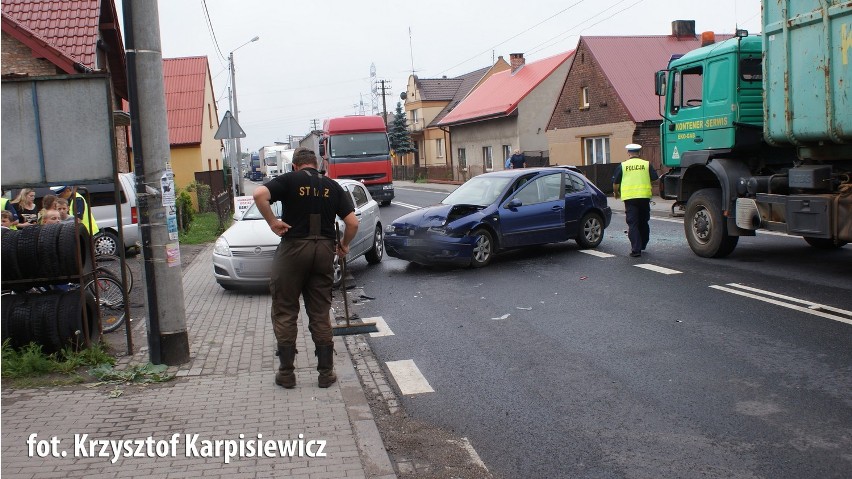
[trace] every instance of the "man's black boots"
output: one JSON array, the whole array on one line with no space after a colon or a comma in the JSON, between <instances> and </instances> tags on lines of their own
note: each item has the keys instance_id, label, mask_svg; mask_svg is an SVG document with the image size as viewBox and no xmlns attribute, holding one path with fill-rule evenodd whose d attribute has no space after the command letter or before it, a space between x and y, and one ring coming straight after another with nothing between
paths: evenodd
<instances>
[{"instance_id":1,"label":"man's black boots","mask_svg":"<svg viewBox=\"0 0 852 479\"><path fill-rule=\"evenodd\" d=\"M276 374L275 381L276 384L285 388L294 388L296 384L296 379L294 371L294 360L297 352L295 344L279 344L276 354L278 355L280 363L279 369Z\"/></svg>"},{"instance_id":2,"label":"man's black boots","mask_svg":"<svg viewBox=\"0 0 852 479\"><path fill-rule=\"evenodd\" d=\"M334 369L333 357L334 353L334 347L332 343L328 345L319 345L316 349L316 355L318 359L318 364L317 369L319 373L318 382L318 386L321 388L329 388L337 379Z\"/></svg>"}]
</instances>

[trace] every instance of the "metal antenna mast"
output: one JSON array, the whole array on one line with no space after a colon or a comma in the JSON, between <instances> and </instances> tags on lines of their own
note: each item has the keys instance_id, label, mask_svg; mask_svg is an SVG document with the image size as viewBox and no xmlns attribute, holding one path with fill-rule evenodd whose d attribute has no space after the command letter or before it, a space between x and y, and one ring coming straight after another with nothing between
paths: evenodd
<instances>
[{"instance_id":1,"label":"metal antenna mast","mask_svg":"<svg viewBox=\"0 0 852 479\"><path fill-rule=\"evenodd\" d=\"M379 114L379 103L378 82L376 74L376 68L374 63L371 63L370 71L371 93L371 114L375 115Z\"/></svg>"}]
</instances>

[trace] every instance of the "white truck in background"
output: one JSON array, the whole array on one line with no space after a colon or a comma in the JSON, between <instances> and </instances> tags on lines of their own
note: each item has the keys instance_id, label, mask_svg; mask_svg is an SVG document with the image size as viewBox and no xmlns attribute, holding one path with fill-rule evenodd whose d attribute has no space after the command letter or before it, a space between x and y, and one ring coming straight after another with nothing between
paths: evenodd
<instances>
[{"instance_id":1,"label":"white truck in background","mask_svg":"<svg viewBox=\"0 0 852 479\"><path fill-rule=\"evenodd\" d=\"M294 149L291 149L289 144L277 145L261 147L259 151L261 174L262 172L265 182L287 172L292 171L292 158Z\"/></svg>"}]
</instances>

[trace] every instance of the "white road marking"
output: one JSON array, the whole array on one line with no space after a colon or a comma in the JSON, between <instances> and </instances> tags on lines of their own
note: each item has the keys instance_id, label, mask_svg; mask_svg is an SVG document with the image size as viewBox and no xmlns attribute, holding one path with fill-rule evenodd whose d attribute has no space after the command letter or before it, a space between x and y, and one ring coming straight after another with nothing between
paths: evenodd
<instances>
[{"instance_id":1,"label":"white road marking","mask_svg":"<svg viewBox=\"0 0 852 479\"><path fill-rule=\"evenodd\" d=\"M651 219L658 221L670 222L673 223L682 224L684 220L680 219L668 218L660 217L656 217L652 216Z\"/></svg>"},{"instance_id":2,"label":"white road marking","mask_svg":"<svg viewBox=\"0 0 852 479\"><path fill-rule=\"evenodd\" d=\"M463 437L459 440L448 440L449 443L455 444L460 446L467 451L473 463L486 471L488 471L487 467L473 447L467 437Z\"/></svg>"},{"instance_id":3,"label":"white road marking","mask_svg":"<svg viewBox=\"0 0 852 479\"><path fill-rule=\"evenodd\" d=\"M363 319L364 322L375 322L378 330L378 332L374 333L370 333L370 337L376 337L393 336L394 334L385 321L380 315L379 317L372 317Z\"/></svg>"},{"instance_id":4,"label":"white road marking","mask_svg":"<svg viewBox=\"0 0 852 479\"><path fill-rule=\"evenodd\" d=\"M417 367L413 360L401 360L399 361L389 361L386 364L393 377L399 387L402 394L407 395L434 392L433 389Z\"/></svg>"},{"instance_id":5,"label":"white road marking","mask_svg":"<svg viewBox=\"0 0 852 479\"><path fill-rule=\"evenodd\" d=\"M676 274L680 274L683 272L677 270L669 269L664 267L648 264L638 264L633 266L668 275Z\"/></svg>"},{"instance_id":6,"label":"white road marking","mask_svg":"<svg viewBox=\"0 0 852 479\"><path fill-rule=\"evenodd\" d=\"M582 253L602 258L607 258L614 257L615 255L595 250L581 249L583 250L578 250Z\"/></svg>"},{"instance_id":7,"label":"white road marking","mask_svg":"<svg viewBox=\"0 0 852 479\"><path fill-rule=\"evenodd\" d=\"M392 201L392 204L398 206L414 210L422 208L421 206L411 205L412 204L403 203L395 201Z\"/></svg>"},{"instance_id":8,"label":"white road marking","mask_svg":"<svg viewBox=\"0 0 852 479\"><path fill-rule=\"evenodd\" d=\"M725 286L711 285L709 287L715 289L780 306L813 315L833 320L852 325L852 311L849 311L775 293L734 283L730 283ZM790 303L798 303L806 305L805 307ZM779 298L788 301L787 302L771 298ZM831 314L825 311L835 312L839 314Z\"/></svg>"},{"instance_id":9,"label":"white road marking","mask_svg":"<svg viewBox=\"0 0 852 479\"><path fill-rule=\"evenodd\" d=\"M405 188L395 187L396 190L411 191L430 193L436 194L443 195L445 196L449 194L449 192L424 189L409 188Z\"/></svg>"}]
</instances>

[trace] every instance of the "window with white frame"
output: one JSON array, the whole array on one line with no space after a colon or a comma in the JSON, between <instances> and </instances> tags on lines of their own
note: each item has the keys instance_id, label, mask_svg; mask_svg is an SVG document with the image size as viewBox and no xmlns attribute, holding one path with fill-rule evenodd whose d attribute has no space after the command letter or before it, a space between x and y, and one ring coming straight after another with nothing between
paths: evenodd
<instances>
[{"instance_id":1,"label":"window with white frame","mask_svg":"<svg viewBox=\"0 0 852 479\"><path fill-rule=\"evenodd\" d=\"M467 167L466 158L466 152L465 148L458 148L458 156L457 154L459 168L465 168Z\"/></svg>"},{"instance_id":2,"label":"window with white frame","mask_svg":"<svg viewBox=\"0 0 852 479\"><path fill-rule=\"evenodd\" d=\"M581 109L585 109L589 108L590 105L589 100L589 91L588 87L582 87L581 90L581 99L580 97L581 102L580 107Z\"/></svg>"},{"instance_id":3,"label":"window with white frame","mask_svg":"<svg viewBox=\"0 0 852 479\"><path fill-rule=\"evenodd\" d=\"M510 158L512 154L511 151L511 145L502 145L503 158L502 159L505 165L506 160Z\"/></svg>"},{"instance_id":4,"label":"window with white frame","mask_svg":"<svg viewBox=\"0 0 852 479\"><path fill-rule=\"evenodd\" d=\"M585 165L604 164L610 163L610 146L609 137L593 137L589 138L584 138L584 153Z\"/></svg>"},{"instance_id":5,"label":"window with white frame","mask_svg":"<svg viewBox=\"0 0 852 479\"><path fill-rule=\"evenodd\" d=\"M439 138L437 139L436 140L436 154L437 158L442 158L445 156L444 145L444 140L443 138Z\"/></svg>"},{"instance_id":6,"label":"window with white frame","mask_svg":"<svg viewBox=\"0 0 852 479\"><path fill-rule=\"evenodd\" d=\"M489 171L493 170L493 154L491 146L487 146L482 148L483 156L483 160L485 171Z\"/></svg>"}]
</instances>

